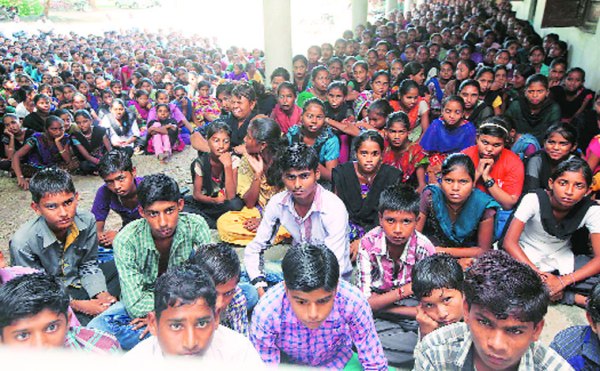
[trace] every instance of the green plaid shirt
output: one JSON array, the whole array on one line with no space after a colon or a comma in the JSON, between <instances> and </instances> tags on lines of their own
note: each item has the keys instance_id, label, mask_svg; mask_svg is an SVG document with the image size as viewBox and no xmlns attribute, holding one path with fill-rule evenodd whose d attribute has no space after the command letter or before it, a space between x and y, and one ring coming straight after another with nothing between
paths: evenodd
<instances>
[{"instance_id":1,"label":"green plaid shirt","mask_svg":"<svg viewBox=\"0 0 600 371\"><path fill-rule=\"evenodd\" d=\"M145 219L139 219L130 223L119 232L113 241L115 261L119 275L121 290L121 299L129 315L133 318L143 317L154 309L154 286L158 276L160 254L156 249L149 225ZM180 213L176 231L171 245L168 266L177 266L187 261L193 251L200 245L210 242L210 232L208 226L203 218L195 214Z\"/></svg>"},{"instance_id":2,"label":"green plaid shirt","mask_svg":"<svg viewBox=\"0 0 600 371\"><path fill-rule=\"evenodd\" d=\"M473 352L474 348L470 331L465 323L456 323L439 329L424 337L415 349L415 371L428 370L441 370L445 371L474 370ZM521 359L518 369L520 371L568 371L573 369L557 352L535 341L529 347Z\"/></svg>"}]
</instances>

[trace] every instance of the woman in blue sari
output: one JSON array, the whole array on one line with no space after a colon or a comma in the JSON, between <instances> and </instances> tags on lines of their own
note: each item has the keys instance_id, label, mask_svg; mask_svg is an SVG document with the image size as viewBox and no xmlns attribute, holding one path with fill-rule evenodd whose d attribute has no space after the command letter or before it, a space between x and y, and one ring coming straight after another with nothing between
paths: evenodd
<instances>
[{"instance_id":1,"label":"woman in blue sari","mask_svg":"<svg viewBox=\"0 0 600 371\"><path fill-rule=\"evenodd\" d=\"M443 252L460 259L462 263L468 264L470 260L491 249L494 238L494 221L496 212L501 206L490 196L479 190L475 186L475 168L471 159L466 154L458 153L447 157L442 166L440 185L427 185L422 194L419 220L416 229L430 239L435 246L438 253Z\"/></svg>"}]
</instances>

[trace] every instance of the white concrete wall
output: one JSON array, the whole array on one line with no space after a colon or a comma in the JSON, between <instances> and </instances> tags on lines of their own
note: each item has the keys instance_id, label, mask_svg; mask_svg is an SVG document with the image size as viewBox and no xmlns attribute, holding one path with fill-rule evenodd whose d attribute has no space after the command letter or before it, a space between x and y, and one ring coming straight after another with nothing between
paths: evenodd
<instances>
[{"instance_id":1,"label":"white concrete wall","mask_svg":"<svg viewBox=\"0 0 600 371\"><path fill-rule=\"evenodd\" d=\"M541 24L546 3L546 0L538 0L532 23L535 29L542 37L549 33L556 33L560 35L560 39L568 43L569 47L569 67L578 67L583 68L586 72L586 87L596 91L600 90L600 27L597 25L595 33L591 33L585 32L576 27L558 28L541 28ZM511 1L513 9L517 12L517 17L521 19L527 19L533 2L532 0Z\"/></svg>"}]
</instances>

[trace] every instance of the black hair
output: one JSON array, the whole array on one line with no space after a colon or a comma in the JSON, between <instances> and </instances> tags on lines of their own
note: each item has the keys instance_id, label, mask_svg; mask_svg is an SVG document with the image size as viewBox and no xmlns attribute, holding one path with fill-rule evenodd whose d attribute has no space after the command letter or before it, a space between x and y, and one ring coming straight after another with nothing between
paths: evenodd
<instances>
[{"instance_id":1,"label":"black hair","mask_svg":"<svg viewBox=\"0 0 600 371\"><path fill-rule=\"evenodd\" d=\"M203 80L198 82L197 87L199 89L203 87L208 87L210 90L211 86L211 85L209 81Z\"/></svg>"},{"instance_id":2,"label":"black hair","mask_svg":"<svg viewBox=\"0 0 600 371\"><path fill-rule=\"evenodd\" d=\"M592 179L593 175L592 171L587 162L578 157L573 157L560 163L550 177L554 181L565 173L568 172L578 172L582 173L588 187L592 186Z\"/></svg>"},{"instance_id":3,"label":"black hair","mask_svg":"<svg viewBox=\"0 0 600 371\"><path fill-rule=\"evenodd\" d=\"M376 80L379 76L386 76L388 80L389 83L390 79L390 75L388 71L384 70L377 70L373 75L371 79L372 82Z\"/></svg>"},{"instance_id":4,"label":"black hair","mask_svg":"<svg viewBox=\"0 0 600 371\"><path fill-rule=\"evenodd\" d=\"M398 96L399 98L407 94L410 90L415 89L419 90L419 85L414 81L409 79L405 79L400 83L398 91Z\"/></svg>"},{"instance_id":5,"label":"black hair","mask_svg":"<svg viewBox=\"0 0 600 371\"><path fill-rule=\"evenodd\" d=\"M593 322L596 324L600 323L600 283L596 283L592 288L588 297L586 308L587 313L589 314Z\"/></svg>"},{"instance_id":6,"label":"black hair","mask_svg":"<svg viewBox=\"0 0 600 371\"><path fill-rule=\"evenodd\" d=\"M464 111L465 106L464 101L461 96L456 95L452 95L447 97L442 101L442 107L445 107L448 103L453 102L458 102L461 106Z\"/></svg>"},{"instance_id":7,"label":"black hair","mask_svg":"<svg viewBox=\"0 0 600 371\"><path fill-rule=\"evenodd\" d=\"M372 141L378 144L382 153L384 149L384 138L375 130L366 130L361 133L353 142L353 149L356 153L360 147L364 142L368 141Z\"/></svg>"},{"instance_id":8,"label":"black hair","mask_svg":"<svg viewBox=\"0 0 600 371\"><path fill-rule=\"evenodd\" d=\"M290 90L294 96L297 96L297 92L295 86L291 83L287 81L284 81L278 86L277 91L278 96L281 92L281 90L286 89Z\"/></svg>"},{"instance_id":9,"label":"black hair","mask_svg":"<svg viewBox=\"0 0 600 371\"><path fill-rule=\"evenodd\" d=\"M418 62L408 62L404 67L403 72L398 76L394 85L400 85L400 83L404 80L409 79L409 76L418 74L421 70L425 70L422 64Z\"/></svg>"},{"instance_id":10,"label":"black hair","mask_svg":"<svg viewBox=\"0 0 600 371\"><path fill-rule=\"evenodd\" d=\"M379 214L382 215L384 211L393 211L408 212L413 214L418 217L420 210L420 195L416 192L414 188L402 183L398 183L387 188L382 192L379 199L378 210Z\"/></svg>"},{"instance_id":11,"label":"black hair","mask_svg":"<svg viewBox=\"0 0 600 371\"><path fill-rule=\"evenodd\" d=\"M485 253L477 259L471 267L465 273L464 296L470 310L474 304L494 314L496 318L503 320L512 315L522 322L533 322L536 326L545 316L549 302L549 294L545 285L538 274L529 266L514 259L503 251L493 250Z\"/></svg>"},{"instance_id":12,"label":"black hair","mask_svg":"<svg viewBox=\"0 0 600 371\"><path fill-rule=\"evenodd\" d=\"M204 244L200 246L189 260L190 263L198 265L202 267L209 273L213 280L215 285L219 285L224 284L235 278L239 281L241 271L240 260L233 246L224 242L216 243Z\"/></svg>"},{"instance_id":13,"label":"black hair","mask_svg":"<svg viewBox=\"0 0 600 371\"><path fill-rule=\"evenodd\" d=\"M236 97L239 98L243 97L247 98L250 102L256 102L257 99L255 90L249 82L245 82L238 85L234 87L231 93L231 95Z\"/></svg>"},{"instance_id":14,"label":"black hair","mask_svg":"<svg viewBox=\"0 0 600 371\"><path fill-rule=\"evenodd\" d=\"M535 74L535 68L532 66L528 64L518 64L514 69L513 73L517 73L527 80L530 77Z\"/></svg>"},{"instance_id":15,"label":"black hair","mask_svg":"<svg viewBox=\"0 0 600 371\"><path fill-rule=\"evenodd\" d=\"M570 74L575 72L580 74L581 76L582 81L584 82L585 80L586 74L584 69L577 67L572 67L574 68L570 68L566 73L565 76L567 76Z\"/></svg>"},{"instance_id":16,"label":"black hair","mask_svg":"<svg viewBox=\"0 0 600 371\"><path fill-rule=\"evenodd\" d=\"M540 83L546 88L544 89L548 89L549 85L547 77L541 74L533 74L527 78L525 85L525 87L528 87L534 83Z\"/></svg>"},{"instance_id":17,"label":"black hair","mask_svg":"<svg viewBox=\"0 0 600 371\"><path fill-rule=\"evenodd\" d=\"M459 86L458 90L459 94L463 89L469 86L475 87L477 90L479 95L480 93L481 95L481 90L479 82L473 79L465 79L467 80L463 80L461 84Z\"/></svg>"},{"instance_id":18,"label":"black hair","mask_svg":"<svg viewBox=\"0 0 600 371\"><path fill-rule=\"evenodd\" d=\"M152 174L145 177L144 178L138 187L138 200L141 207L144 208L148 207L154 203L159 201L178 202L181 198L179 187L175 180L165 174L159 174Z\"/></svg>"},{"instance_id":19,"label":"black hair","mask_svg":"<svg viewBox=\"0 0 600 371\"><path fill-rule=\"evenodd\" d=\"M280 167L277 161L281 160L281 154L284 152L288 145L288 141L286 137L281 135L281 129L275 121L269 118L254 118L250 123L247 130L257 142L262 142L267 144L265 151L269 152L274 160L273 164L266 170L267 183L272 186L282 187L283 186Z\"/></svg>"},{"instance_id":20,"label":"black hair","mask_svg":"<svg viewBox=\"0 0 600 371\"><path fill-rule=\"evenodd\" d=\"M314 67L311 72L311 81L314 81L316 78L319 72L326 72L329 76L329 72L328 69L324 66L321 65Z\"/></svg>"},{"instance_id":21,"label":"black hair","mask_svg":"<svg viewBox=\"0 0 600 371\"><path fill-rule=\"evenodd\" d=\"M45 100L49 102L51 102L51 98L48 95L44 94L36 94L36 95L33 100L34 104L36 104L41 100Z\"/></svg>"},{"instance_id":22,"label":"black hair","mask_svg":"<svg viewBox=\"0 0 600 371\"><path fill-rule=\"evenodd\" d=\"M507 123L504 117L497 116L493 116L487 118L483 120L477 130L477 135L487 135L505 140L509 137L509 132L512 128L511 123Z\"/></svg>"},{"instance_id":23,"label":"black hair","mask_svg":"<svg viewBox=\"0 0 600 371\"><path fill-rule=\"evenodd\" d=\"M211 123L211 125L208 125L207 130L206 128L205 136L207 140L217 133L221 132L225 132L226 133L231 137L232 132L230 127L225 121L218 119Z\"/></svg>"},{"instance_id":24,"label":"black hair","mask_svg":"<svg viewBox=\"0 0 600 371\"><path fill-rule=\"evenodd\" d=\"M366 61L362 60L357 60L352 66L352 70L353 70L358 67L360 67L368 71L368 65Z\"/></svg>"},{"instance_id":25,"label":"black hair","mask_svg":"<svg viewBox=\"0 0 600 371\"><path fill-rule=\"evenodd\" d=\"M306 111L309 106L313 104L318 105L322 108L323 112L327 111L326 110L325 103L318 98L314 97L305 101L303 106L302 108L304 113Z\"/></svg>"},{"instance_id":26,"label":"black hair","mask_svg":"<svg viewBox=\"0 0 600 371\"><path fill-rule=\"evenodd\" d=\"M367 112L371 113L369 112L379 113L381 116L386 117L394 111L388 100L381 98L372 102L370 106L367 108Z\"/></svg>"},{"instance_id":27,"label":"black hair","mask_svg":"<svg viewBox=\"0 0 600 371\"><path fill-rule=\"evenodd\" d=\"M98 164L98 172L100 177L105 178L114 173L119 172L133 172L133 165L131 159L126 152L120 149L113 148L113 149L104 155L100 160Z\"/></svg>"},{"instance_id":28,"label":"black hair","mask_svg":"<svg viewBox=\"0 0 600 371\"><path fill-rule=\"evenodd\" d=\"M338 81L333 81L335 82L331 82L328 86L327 91L328 92L334 89L338 89L341 90L343 96L345 96L348 94L348 90L347 86L344 82Z\"/></svg>"},{"instance_id":29,"label":"black hair","mask_svg":"<svg viewBox=\"0 0 600 371\"><path fill-rule=\"evenodd\" d=\"M276 77L283 77L285 81L290 81L290 73L284 68L282 67L278 67L274 69L270 77L271 81Z\"/></svg>"},{"instance_id":30,"label":"black hair","mask_svg":"<svg viewBox=\"0 0 600 371\"><path fill-rule=\"evenodd\" d=\"M292 59L292 64L297 63L295 62L300 61L306 66L308 66L308 59L303 55L302 55L298 54L300 55L295 55Z\"/></svg>"},{"instance_id":31,"label":"black hair","mask_svg":"<svg viewBox=\"0 0 600 371\"><path fill-rule=\"evenodd\" d=\"M442 165L441 173L442 177L448 174L453 171L458 167L461 167L465 169L471 179L475 182L475 167L473 162L469 156L463 153L453 153L448 156L444 161Z\"/></svg>"},{"instance_id":32,"label":"black hair","mask_svg":"<svg viewBox=\"0 0 600 371\"><path fill-rule=\"evenodd\" d=\"M412 288L415 298L420 301L422 298L431 296L433 290L440 289L454 289L462 292L464 284L464 276L462 268L456 259L448 254L444 253L439 253L427 257L417 262L413 268L411 275L412 279Z\"/></svg>"},{"instance_id":33,"label":"black hair","mask_svg":"<svg viewBox=\"0 0 600 371\"><path fill-rule=\"evenodd\" d=\"M389 129L394 123L401 123L406 130L410 130L410 121L407 114L405 112L401 111L397 111L389 115L386 121L385 129Z\"/></svg>"},{"instance_id":34,"label":"black hair","mask_svg":"<svg viewBox=\"0 0 600 371\"><path fill-rule=\"evenodd\" d=\"M87 110L83 109L79 110L77 110L74 115L74 119L75 119L80 116L82 116L87 119L89 120L93 120L91 115Z\"/></svg>"},{"instance_id":35,"label":"black hair","mask_svg":"<svg viewBox=\"0 0 600 371\"><path fill-rule=\"evenodd\" d=\"M184 265L170 267L163 275L159 276L156 282L154 293L154 312L158 321L162 312L170 307L175 307L194 303L202 298L215 314L217 293L214 282L207 271L199 266L194 264L184 264Z\"/></svg>"},{"instance_id":36,"label":"black hair","mask_svg":"<svg viewBox=\"0 0 600 371\"><path fill-rule=\"evenodd\" d=\"M45 310L58 314L63 314L68 321L67 313L69 305L69 297L64 288L60 280L56 277L43 273L33 273L18 276L0 286L0 338L2 335L4 328L11 325L17 321L34 316Z\"/></svg>"},{"instance_id":37,"label":"black hair","mask_svg":"<svg viewBox=\"0 0 600 371\"><path fill-rule=\"evenodd\" d=\"M492 73L490 74L494 75L494 70L492 67L484 66L480 68L479 68L475 76L475 80L479 79L484 73Z\"/></svg>"},{"instance_id":38,"label":"black hair","mask_svg":"<svg viewBox=\"0 0 600 371\"><path fill-rule=\"evenodd\" d=\"M303 170L307 169L313 171L317 171L319 164L319 156L314 148L308 146L303 143L295 143L286 149L279 161L279 165L281 169L282 174L290 170Z\"/></svg>"},{"instance_id":39,"label":"black hair","mask_svg":"<svg viewBox=\"0 0 600 371\"><path fill-rule=\"evenodd\" d=\"M319 289L322 289L328 292L332 292L337 288L339 281L339 264L335 255L330 249L323 245L302 244L288 249L282 261L282 268L284 280L287 289L296 291L309 292Z\"/></svg>"},{"instance_id":40,"label":"black hair","mask_svg":"<svg viewBox=\"0 0 600 371\"><path fill-rule=\"evenodd\" d=\"M544 138L544 142L549 139L552 134L556 133L562 136L572 145L577 145L578 135L577 129L573 125L566 123L559 122L550 126L546 131Z\"/></svg>"},{"instance_id":41,"label":"black hair","mask_svg":"<svg viewBox=\"0 0 600 371\"><path fill-rule=\"evenodd\" d=\"M232 93L234 86L232 83L224 82L226 83L220 84L217 86L215 95L217 98L220 94L224 93L227 95L232 95ZM178 86L174 88L174 91L182 89L185 91L185 87L178 85Z\"/></svg>"},{"instance_id":42,"label":"black hair","mask_svg":"<svg viewBox=\"0 0 600 371\"><path fill-rule=\"evenodd\" d=\"M38 204L45 195L55 195L61 193L76 193L75 186L69 173L64 170L56 168L45 168L36 173L30 180L29 189L32 196L32 201Z\"/></svg>"}]
</instances>

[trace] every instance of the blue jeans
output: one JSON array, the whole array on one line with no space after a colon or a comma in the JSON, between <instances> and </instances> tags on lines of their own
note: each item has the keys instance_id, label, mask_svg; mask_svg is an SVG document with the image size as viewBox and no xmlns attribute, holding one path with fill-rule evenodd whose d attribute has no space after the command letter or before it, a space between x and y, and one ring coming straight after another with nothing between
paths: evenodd
<instances>
[{"instance_id":1,"label":"blue jeans","mask_svg":"<svg viewBox=\"0 0 600 371\"><path fill-rule=\"evenodd\" d=\"M130 323L132 319L127 312L122 302L117 302L108 309L96 317L88 323L87 327L100 330L115 336L124 350L130 350L142 340L144 340L139 338L146 327L143 327L133 331L133 327ZM144 339L150 336L149 333L145 335Z\"/></svg>"},{"instance_id":2,"label":"blue jeans","mask_svg":"<svg viewBox=\"0 0 600 371\"><path fill-rule=\"evenodd\" d=\"M238 285L246 298L247 302L247 309L248 311L252 311L254 307L258 302L259 298L257 290L254 286L249 283L245 282L240 282Z\"/></svg>"}]
</instances>

